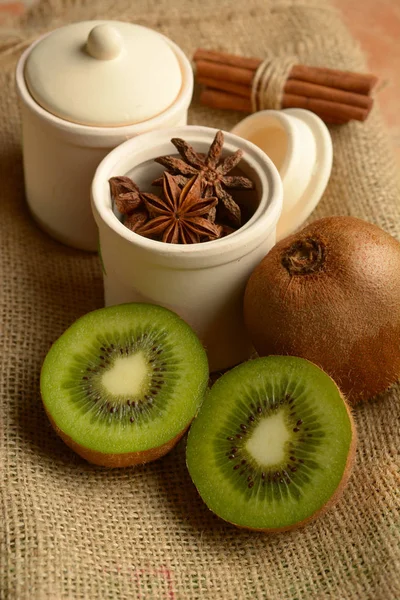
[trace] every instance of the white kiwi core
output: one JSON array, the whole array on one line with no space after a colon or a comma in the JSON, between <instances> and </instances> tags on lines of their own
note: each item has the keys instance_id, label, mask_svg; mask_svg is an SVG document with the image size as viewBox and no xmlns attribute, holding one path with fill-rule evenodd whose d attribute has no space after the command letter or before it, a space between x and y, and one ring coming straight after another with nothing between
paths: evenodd
<instances>
[{"instance_id":1,"label":"white kiwi core","mask_svg":"<svg viewBox=\"0 0 400 600\"><path fill-rule=\"evenodd\" d=\"M118 357L112 367L102 375L101 382L104 387L110 395L119 396L127 396L132 397L140 394L147 379L149 370L148 365L143 352L139 351L129 356L123 357Z\"/></svg>"},{"instance_id":2,"label":"white kiwi core","mask_svg":"<svg viewBox=\"0 0 400 600\"><path fill-rule=\"evenodd\" d=\"M245 447L248 452L257 463L262 467L269 467L281 463L285 458L285 448L286 444L292 437L285 418L285 411L282 410L277 413L264 418L258 424L248 441Z\"/></svg>"}]
</instances>

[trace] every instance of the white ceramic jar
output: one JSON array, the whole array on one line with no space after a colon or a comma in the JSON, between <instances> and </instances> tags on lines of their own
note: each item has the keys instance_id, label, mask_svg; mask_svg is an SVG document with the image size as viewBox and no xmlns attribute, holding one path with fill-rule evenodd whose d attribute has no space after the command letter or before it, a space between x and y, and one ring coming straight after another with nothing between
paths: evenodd
<instances>
[{"instance_id":1,"label":"white ceramic jar","mask_svg":"<svg viewBox=\"0 0 400 600\"><path fill-rule=\"evenodd\" d=\"M199 152L207 152L217 130L205 127L188 126L186 127L149 133L130 140L111 151L97 167L92 186L92 201L94 215L99 228L101 252L104 270L105 304L110 305L133 301L160 304L176 312L194 328L205 346L212 371L228 368L250 357L252 348L244 326L242 311L242 303L245 284L251 272L275 243L276 227L282 208L282 184L277 170L271 160L255 145L233 134L225 133L224 151L229 154L240 148L245 152L239 167L255 182L257 200L254 215L239 230L219 240L189 245L163 243L142 237L126 228L113 211L109 182L110 177L125 175L131 177L142 191L146 191L151 181L162 173L162 167L153 161L155 157L177 153L170 141L174 136L184 138Z\"/></svg>"},{"instance_id":2,"label":"white ceramic jar","mask_svg":"<svg viewBox=\"0 0 400 600\"><path fill-rule=\"evenodd\" d=\"M52 236L65 244L93 252L98 247L98 232L90 209L90 185L97 165L111 149L130 138L148 131L187 124L187 112L193 92L193 75L190 63L178 46L161 34L140 26L116 21L87 21L66 26L42 37L29 47L20 58L16 73L17 90L22 104L23 159L27 202L32 214L41 227Z\"/></svg>"}]
</instances>

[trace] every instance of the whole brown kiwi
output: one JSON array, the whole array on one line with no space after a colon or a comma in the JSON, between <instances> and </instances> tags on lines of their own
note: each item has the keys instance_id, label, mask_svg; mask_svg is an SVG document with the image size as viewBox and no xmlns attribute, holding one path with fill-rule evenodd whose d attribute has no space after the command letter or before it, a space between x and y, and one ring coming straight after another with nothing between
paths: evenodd
<instances>
[{"instance_id":1,"label":"whole brown kiwi","mask_svg":"<svg viewBox=\"0 0 400 600\"><path fill-rule=\"evenodd\" d=\"M244 319L255 348L261 356L276 354L300 356L314 362L330 375L353 404L384 391L400 378L400 243L377 226L354 217L337 216L320 219L277 244L254 270L246 286L244 302Z\"/></svg>"}]
</instances>

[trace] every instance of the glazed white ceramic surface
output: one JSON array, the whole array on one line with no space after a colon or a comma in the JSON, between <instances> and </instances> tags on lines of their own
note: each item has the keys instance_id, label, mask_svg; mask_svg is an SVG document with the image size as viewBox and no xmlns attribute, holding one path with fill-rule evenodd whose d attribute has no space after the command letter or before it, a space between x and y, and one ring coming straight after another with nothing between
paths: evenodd
<instances>
[{"instance_id":1,"label":"glazed white ceramic surface","mask_svg":"<svg viewBox=\"0 0 400 600\"><path fill-rule=\"evenodd\" d=\"M25 67L25 78L29 91L38 104L56 116L69 121L91 126L117 126L130 125L150 119L168 109L177 98L182 84L182 74L177 56L166 39L155 31L139 25L124 22L99 20L74 23L57 29L41 40L28 55Z\"/></svg>"},{"instance_id":2,"label":"glazed white ceramic surface","mask_svg":"<svg viewBox=\"0 0 400 600\"><path fill-rule=\"evenodd\" d=\"M184 245L163 243L142 237L126 228L114 212L108 182L111 176L128 175L143 189L148 189L149 182L162 173L162 167L153 162L154 157L177 153L169 139L176 137L183 137L200 152L207 152L217 130L205 127L189 126L187 127L149 133L126 142L108 154L97 168L92 185L92 202L94 215L99 228L101 254L104 267L105 304L110 305L134 301L160 304L176 312L190 324L197 333L205 346L212 371L227 368L249 358L252 348L244 326L242 311L242 302L245 285L251 272L275 243L276 225L282 209L282 184L277 171L271 160L256 146L232 134L225 134L225 151L229 154L241 147L245 153L239 167L255 182L259 201L258 207L252 217L240 230L219 240L204 243Z\"/></svg>"},{"instance_id":3,"label":"glazed white ceramic surface","mask_svg":"<svg viewBox=\"0 0 400 600\"><path fill-rule=\"evenodd\" d=\"M332 143L329 131L324 122L312 112L302 109L286 109L284 110L266 110L255 113L244 119L233 128L232 132L256 144L271 158L278 170L283 183L283 205L282 214L277 226L277 241L289 235L299 228L310 215L320 200L328 182L332 166Z\"/></svg>"},{"instance_id":4,"label":"glazed white ceramic surface","mask_svg":"<svg viewBox=\"0 0 400 600\"><path fill-rule=\"evenodd\" d=\"M102 159L113 148L128 139L146 132L164 128L185 125L187 120L187 112L193 92L193 74L190 62L178 46L163 36L160 36L172 50L178 60L182 74L182 86L176 99L168 109L152 118L136 124L119 127L97 127L73 123L48 112L35 101L29 92L24 77L25 63L32 50L43 38L38 40L24 52L17 65L16 78L17 89L21 102L24 174L26 197L31 213L41 227L52 236L65 244L88 251L96 251L98 246L98 232L92 214L90 204L90 186L96 167Z\"/></svg>"}]
</instances>

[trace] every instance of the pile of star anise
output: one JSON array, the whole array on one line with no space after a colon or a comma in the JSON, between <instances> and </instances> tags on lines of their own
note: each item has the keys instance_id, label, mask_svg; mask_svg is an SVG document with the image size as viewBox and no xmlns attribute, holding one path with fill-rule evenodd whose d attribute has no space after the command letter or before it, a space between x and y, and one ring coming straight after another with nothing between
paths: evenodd
<instances>
[{"instance_id":1,"label":"pile of star anise","mask_svg":"<svg viewBox=\"0 0 400 600\"><path fill-rule=\"evenodd\" d=\"M140 191L137 185L128 177L114 177L109 180L112 197L118 210L124 217L124 225L138 234L157 240L170 243L198 243L217 239L234 231L242 225L240 208L226 189L254 189L254 183L244 176L229 176L228 173L240 162L243 152L240 150L221 160L224 138L222 131L218 131L206 155L199 154L184 140L177 138L170 140L179 152L181 158L170 156L160 157L154 160L166 168L162 177L152 182L152 185L162 185L163 191L162 198L150 193Z\"/></svg>"}]
</instances>

